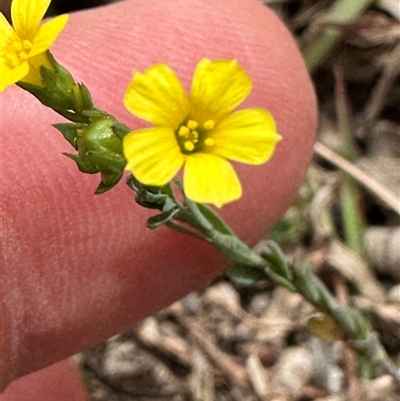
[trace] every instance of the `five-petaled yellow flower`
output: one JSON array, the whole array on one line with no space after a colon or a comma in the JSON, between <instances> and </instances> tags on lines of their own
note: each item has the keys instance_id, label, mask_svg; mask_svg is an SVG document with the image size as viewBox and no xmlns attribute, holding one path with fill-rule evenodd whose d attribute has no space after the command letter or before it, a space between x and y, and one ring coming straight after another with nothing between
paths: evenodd
<instances>
[{"instance_id":1,"label":"five-petaled yellow flower","mask_svg":"<svg viewBox=\"0 0 400 401\"><path fill-rule=\"evenodd\" d=\"M153 186L162 186L169 182L184 165L183 185L186 196L193 201L213 204L219 207L241 197L242 191L237 175L228 159L239 162L256 165L264 163L272 156L277 142L282 138L277 134L274 119L266 110L258 108L233 111L250 93L252 87L251 78L235 61L202 59L197 65L192 82L190 97L187 96L183 87L173 70L165 64L158 64L151 67L143 73L135 73L125 95L124 102L127 109L136 116L155 125L155 127L130 132L123 140L123 149L127 162L127 169L143 184Z\"/></svg>"},{"instance_id":2,"label":"five-petaled yellow flower","mask_svg":"<svg viewBox=\"0 0 400 401\"><path fill-rule=\"evenodd\" d=\"M13 0L11 6L12 27L0 12L0 92L9 86L21 81L32 83L40 86L42 82L39 67L43 65L50 67L50 63L44 53L49 49L65 26L68 19L68 15L61 15L41 25L41 21L50 4L51 0Z\"/></svg>"}]
</instances>

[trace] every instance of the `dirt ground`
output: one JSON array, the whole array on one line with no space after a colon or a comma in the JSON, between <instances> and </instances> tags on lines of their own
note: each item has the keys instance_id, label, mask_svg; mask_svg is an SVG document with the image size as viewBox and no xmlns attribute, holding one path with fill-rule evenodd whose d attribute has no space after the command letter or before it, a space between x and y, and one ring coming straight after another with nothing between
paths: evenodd
<instances>
[{"instance_id":1,"label":"dirt ground","mask_svg":"<svg viewBox=\"0 0 400 401\"><path fill-rule=\"evenodd\" d=\"M341 303L356 306L368 317L393 361L400 366L400 221L399 216L400 158L400 4L398 0L363 1L352 0L361 10L349 20L350 14L334 7L352 1L316 0L264 0L285 22L295 36L308 64L319 99L320 123L314 161L296 202L268 236L283 246L289 257L301 253ZM395 381L383 369L374 367L371 361L358 357L342 341L331 341L328 335L312 336L309 321L319 315L302 297L266 282L244 287L222 277L202 291L192 294L143 322L137 327L75 357L90 392L92 401L196 400L203 401L281 401L285 400L312 401L397 401ZM67 2L58 0L53 2L56 12L103 3L98 1ZM333 41L329 34L333 28L336 33Z\"/></svg>"}]
</instances>

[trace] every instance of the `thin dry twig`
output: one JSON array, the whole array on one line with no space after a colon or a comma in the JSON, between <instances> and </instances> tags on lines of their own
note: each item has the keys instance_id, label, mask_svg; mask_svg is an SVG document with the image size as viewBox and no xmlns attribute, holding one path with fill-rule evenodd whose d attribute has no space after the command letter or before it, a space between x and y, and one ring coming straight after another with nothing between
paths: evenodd
<instances>
[{"instance_id":1,"label":"thin dry twig","mask_svg":"<svg viewBox=\"0 0 400 401\"><path fill-rule=\"evenodd\" d=\"M188 329L190 336L194 339L198 346L207 356L210 361L225 374L228 378L232 380L237 384L244 386L248 384L248 376L244 367L233 360L230 356L219 349L213 342L209 340L209 337L196 321L187 318L182 315L176 316L181 324Z\"/></svg>"},{"instance_id":2,"label":"thin dry twig","mask_svg":"<svg viewBox=\"0 0 400 401\"><path fill-rule=\"evenodd\" d=\"M315 153L322 157L353 177L356 180L365 188L371 192L396 213L400 216L400 198L391 191L368 175L356 166L346 160L320 142L317 142L314 147Z\"/></svg>"},{"instance_id":3,"label":"thin dry twig","mask_svg":"<svg viewBox=\"0 0 400 401\"><path fill-rule=\"evenodd\" d=\"M373 275L367 264L353 251L337 239L331 242L328 253L326 257L327 262L338 272L344 277L354 283L362 294L375 302L384 303L386 299L385 291Z\"/></svg>"}]
</instances>

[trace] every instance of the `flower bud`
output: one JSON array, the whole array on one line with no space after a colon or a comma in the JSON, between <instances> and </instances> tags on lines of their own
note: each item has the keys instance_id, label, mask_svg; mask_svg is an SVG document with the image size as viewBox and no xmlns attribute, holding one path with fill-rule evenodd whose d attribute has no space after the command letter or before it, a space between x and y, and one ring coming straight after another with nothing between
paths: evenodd
<instances>
[{"instance_id":1,"label":"flower bud","mask_svg":"<svg viewBox=\"0 0 400 401\"><path fill-rule=\"evenodd\" d=\"M122 177L126 162L122 152L121 130L124 130L114 119L106 115L99 113L97 117L92 117L92 121L88 125L84 124L69 123L63 124L56 124L55 126L79 153L77 154L64 153L65 155L75 161L80 171L90 174L101 173L101 182L95 193L102 193L112 188Z\"/></svg>"}]
</instances>

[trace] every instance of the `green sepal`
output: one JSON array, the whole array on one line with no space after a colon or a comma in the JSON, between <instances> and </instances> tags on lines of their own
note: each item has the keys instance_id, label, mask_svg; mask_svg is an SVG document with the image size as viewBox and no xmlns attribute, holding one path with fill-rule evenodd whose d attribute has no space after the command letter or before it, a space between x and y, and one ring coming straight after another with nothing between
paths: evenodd
<instances>
[{"instance_id":1,"label":"green sepal","mask_svg":"<svg viewBox=\"0 0 400 401\"><path fill-rule=\"evenodd\" d=\"M122 145L121 141L113 132L111 128L115 121L109 117L104 117L101 113L102 117L93 121L87 126L81 129L77 138L76 144L80 158L97 166L98 171L107 174L120 174L125 168L126 162L122 152Z\"/></svg>"},{"instance_id":2,"label":"green sepal","mask_svg":"<svg viewBox=\"0 0 400 401\"><path fill-rule=\"evenodd\" d=\"M233 263L225 270L225 274L232 280L239 284L244 285L251 285L258 282L263 281L269 279L265 272L261 269L252 267L239 263Z\"/></svg>"},{"instance_id":3,"label":"green sepal","mask_svg":"<svg viewBox=\"0 0 400 401\"><path fill-rule=\"evenodd\" d=\"M291 272L285 259L285 256L279 246L273 241L268 241L268 251L261 252L260 256L268 262L271 269L273 271L277 274L291 281L293 277L292 272Z\"/></svg>"},{"instance_id":4,"label":"green sepal","mask_svg":"<svg viewBox=\"0 0 400 401\"><path fill-rule=\"evenodd\" d=\"M121 179L123 175L123 173L119 173L121 174L111 174L107 175L105 174L101 174L101 181L95 191L96 196L97 195L102 194L108 191L114 187Z\"/></svg>"},{"instance_id":5,"label":"green sepal","mask_svg":"<svg viewBox=\"0 0 400 401\"><path fill-rule=\"evenodd\" d=\"M120 139L114 133L111 127L116 123L114 119L100 110L93 109L84 113L93 120L88 124L66 123L54 125L63 135L68 142L78 151L77 155L65 153L66 156L75 161L80 171L90 174L101 173L101 181L95 191L96 194L101 194L111 189L121 180L126 163L125 159L122 152L122 144Z\"/></svg>"},{"instance_id":6,"label":"green sepal","mask_svg":"<svg viewBox=\"0 0 400 401\"><path fill-rule=\"evenodd\" d=\"M77 150L78 150L76 144L79 129L81 129L82 125L75 123L59 123L57 124L53 124L54 127L59 131L60 131L64 138Z\"/></svg>"},{"instance_id":7,"label":"green sepal","mask_svg":"<svg viewBox=\"0 0 400 401\"><path fill-rule=\"evenodd\" d=\"M18 86L31 93L35 97L44 105L52 109L67 119L74 122L86 122L87 118L83 118L73 110L73 104L69 96L69 94L62 92L61 88L55 89L52 92L51 86L46 88L37 86L23 81L19 81ZM44 76L49 70L42 66L41 70L45 71Z\"/></svg>"},{"instance_id":8,"label":"green sepal","mask_svg":"<svg viewBox=\"0 0 400 401\"><path fill-rule=\"evenodd\" d=\"M47 106L50 107L59 112L67 111L71 112L74 109L71 95L76 96L74 86L77 86L71 74L54 59L50 52L47 52L47 56L53 68L52 70L44 66L40 66L40 71L43 81L43 89L34 93L40 101Z\"/></svg>"},{"instance_id":9,"label":"green sepal","mask_svg":"<svg viewBox=\"0 0 400 401\"><path fill-rule=\"evenodd\" d=\"M99 172L102 172L106 174L120 174L124 169L126 164L126 160L121 154L115 153L107 153L107 150L103 150L101 151L88 151L86 154L87 157L92 159L94 163L95 163L97 167Z\"/></svg>"},{"instance_id":10,"label":"green sepal","mask_svg":"<svg viewBox=\"0 0 400 401\"><path fill-rule=\"evenodd\" d=\"M82 83L77 83L72 86L72 96L71 96L74 107L74 109L78 111L83 114L88 110L92 110L94 107L91 95L87 87Z\"/></svg>"},{"instance_id":11,"label":"green sepal","mask_svg":"<svg viewBox=\"0 0 400 401\"><path fill-rule=\"evenodd\" d=\"M113 116L104 111L100 109L94 108L90 109L81 111L83 115L89 118L91 122L93 122L97 120L106 119L111 120L115 122L115 120Z\"/></svg>"},{"instance_id":12,"label":"green sepal","mask_svg":"<svg viewBox=\"0 0 400 401\"><path fill-rule=\"evenodd\" d=\"M71 159L76 163L79 170L84 173L90 174L94 174L99 172L98 168L93 163L89 163L88 161L83 160L77 155L72 154L68 153L64 153L62 154Z\"/></svg>"},{"instance_id":13,"label":"green sepal","mask_svg":"<svg viewBox=\"0 0 400 401\"><path fill-rule=\"evenodd\" d=\"M17 85L28 91L38 99L41 103L57 112L69 120L75 122L89 123L89 119L84 115L84 111L89 110L93 108L93 104L91 96L85 85L75 82L71 74L55 60L51 53L47 50L46 56L51 65L51 69L45 66L40 66L40 72L42 79L42 85L38 86L24 81L19 81Z\"/></svg>"},{"instance_id":14,"label":"green sepal","mask_svg":"<svg viewBox=\"0 0 400 401\"><path fill-rule=\"evenodd\" d=\"M120 123L114 123L111 128L116 136L121 140L123 140L123 139L131 130L129 127L124 124Z\"/></svg>"}]
</instances>

